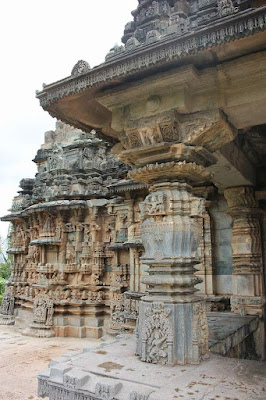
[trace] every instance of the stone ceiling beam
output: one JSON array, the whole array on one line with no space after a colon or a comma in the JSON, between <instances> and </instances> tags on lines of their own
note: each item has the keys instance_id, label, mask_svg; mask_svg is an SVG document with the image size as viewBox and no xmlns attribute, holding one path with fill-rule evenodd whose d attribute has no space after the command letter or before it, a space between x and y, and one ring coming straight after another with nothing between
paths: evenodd
<instances>
[{"instance_id":1,"label":"stone ceiling beam","mask_svg":"<svg viewBox=\"0 0 266 400\"><path fill-rule=\"evenodd\" d=\"M217 163L208 167L208 171L212 174L212 182L222 191L228 187L239 186L256 186L256 172L255 168L247 158L243 152L232 142L222 147L222 148L214 153L214 155L217 159Z\"/></svg>"}]
</instances>

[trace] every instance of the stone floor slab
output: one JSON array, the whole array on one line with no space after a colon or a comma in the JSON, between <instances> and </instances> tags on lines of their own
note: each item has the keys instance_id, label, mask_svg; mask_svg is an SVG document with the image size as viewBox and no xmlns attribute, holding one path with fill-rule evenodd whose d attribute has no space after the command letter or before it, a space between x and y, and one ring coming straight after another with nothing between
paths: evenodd
<instances>
[{"instance_id":1,"label":"stone floor slab","mask_svg":"<svg viewBox=\"0 0 266 400\"><path fill-rule=\"evenodd\" d=\"M50 370L40 374L40 395L50 394L50 399L57 400L61 399L68 400L73 398L87 400L95 399L122 400L172 400L176 399L197 400L266 400L266 363L254 361L223 358L217 355L211 355L209 360L205 361L198 365L173 366L174 367L143 363L135 355L135 338L131 336L125 336L111 344L107 344L95 349L86 349L81 353L65 359L61 358L53 362ZM87 376L86 380L81 381L78 377L81 373ZM66 378L67 374L72 376L71 382ZM78 374L75 381L75 374Z\"/></svg>"}]
</instances>

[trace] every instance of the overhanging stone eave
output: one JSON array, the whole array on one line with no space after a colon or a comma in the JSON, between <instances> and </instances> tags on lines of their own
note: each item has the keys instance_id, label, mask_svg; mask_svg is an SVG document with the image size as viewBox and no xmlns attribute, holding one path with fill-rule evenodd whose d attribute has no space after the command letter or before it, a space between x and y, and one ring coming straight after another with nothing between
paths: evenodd
<instances>
[{"instance_id":1,"label":"overhanging stone eave","mask_svg":"<svg viewBox=\"0 0 266 400\"><path fill-rule=\"evenodd\" d=\"M42 107L48 111L48 105L58 102L58 100L83 92L89 88L96 87L103 87L117 82L124 81L130 77L134 77L141 72L153 70L157 64L160 68L169 66L176 61L183 62L193 54L201 63L205 60L198 56L207 50L212 51L219 50L219 46L237 40L245 39L250 36L255 36L260 32L264 32L266 25L266 5L258 9L246 10L232 17L223 18L211 26L205 26L198 30L186 34L182 36L170 35L155 43L142 46L134 51L127 52L123 52L121 56L117 56L94 68L88 72L77 77L68 77L46 86L42 92L38 92L36 96L40 101ZM250 51L254 52L254 42L249 50L244 48L244 54L239 54L238 56L246 54ZM223 48L223 54L219 55L220 61L226 56ZM152 57L152 53L158 51L157 57ZM211 60L214 61L216 57L211 56ZM207 64L211 61L207 59ZM142 60L136 57L142 57Z\"/></svg>"},{"instance_id":2,"label":"overhanging stone eave","mask_svg":"<svg viewBox=\"0 0 266 400\"><path fill-rule=\"evenodd\" d=\"M12 212L12 213L2 216L0 219L3 222L9 222L17 220L22 219L22 217L21 212Z\"/></svg>"}]
</instances>

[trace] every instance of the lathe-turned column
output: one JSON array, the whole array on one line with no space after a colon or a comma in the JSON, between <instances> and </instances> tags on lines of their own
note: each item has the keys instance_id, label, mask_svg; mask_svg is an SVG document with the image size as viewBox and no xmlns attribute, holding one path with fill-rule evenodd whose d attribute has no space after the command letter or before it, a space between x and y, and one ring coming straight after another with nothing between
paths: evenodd
<instances>
[{"instance_id":1,"label":"lathe-turned column","mask_svg":"<svg viewBox=\"0 0 266 400\"><path fill-rule=\"evenodd\" d=\"M198 187L212 181L206 169L218 161L213 153L234 139L235 131L221 110L185 114L183 106L185 101L184 92L174 91L175 79L166 83L165 79L160 84L151 81L142 82L142 86L131 85L115 92L109 91L98 96L98 101L112 112L112 129L116 132L120 143L114 146L114 150L124 162L135 167L129 175L133 180L144 183L148 186L150 193L142 204L143 221L141 234L145 252L141 262L148 265L148 276L142 278L142 282L147 284L148 295L142 298L138 325L137 352L143 361L155 363L174 364L198 363L208 352L208 329L204 301L196 295L195 285L201 280L194 273L195 265L199 263L196 254L202 232L202 223L200 219L204 210L204 200L192 195L191 186Z\"/></svg>"},{"instance_id":2,"label":"lathe-turned column","mask_svg":"<svg viewBox=\"0 0 266 400\"><path fill-rule=\"evenodd\" d=\"M262 246L261 223L262 212L258 207L255 197L253 187L244 186L230 188L225 190L224 194L228 203L233 221L233 237L232 241L234 274L233 275L233 295L231 301L232 310L236 313L243 315L248 314L255 314L262 315L263 310L264 298L263 266L262 253Z\"/></svg>"},{"instance_id":3,"label":"lathe-turned column","mask_svg":"<svg viewBox=\"0 0 266 400\"><path fill-rule=\"evenodd\" d=\"M169 162L171 163L155 164L133 171L130 176L135 180L148 182L150 193L140 205L142 220L141 234L145 251L141 261L149 266L148 273L141 281L147 285L148 295L141 299L138 328L137 351L143 361L156 363L175 364L198 363L203 357L208 355L208 328L204 302L200 297L195 295L195 285L201 281L199 277L195 276L195 266L199 261L196 255L202 232L202 215L205 210L205 199L194 196L191 187L186 181L203 181L208 177L204 167L193 163L179 162Z\"/></svg>"}]
</instances>

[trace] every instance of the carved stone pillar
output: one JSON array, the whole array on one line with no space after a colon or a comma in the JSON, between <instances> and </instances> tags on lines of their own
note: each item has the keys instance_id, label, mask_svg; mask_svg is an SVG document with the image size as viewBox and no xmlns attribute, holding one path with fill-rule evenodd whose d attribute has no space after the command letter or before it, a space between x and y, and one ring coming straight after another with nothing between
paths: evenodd
<instances>
[{"instance_id":1,"label":"carved stone pillar","mask_svg":"<svg viewBox=\"0 0 266 400\"><path fill-rule=\"evenodd\" d=\"M157 363L173 364L198 363L200 359L208 354L208 329L204 303L201 298L195 295L195 285L201 281L194 274L195 270L194 266L200 262L197 258L197 249L202 235L202 216L205 211L205 199L197 197L192 194L192 187L184 181L197 182L206 180L208 176L204 167L194 163L178 162L160 164L155 164L133 171L130 176L135 180L144 182L148 184L150 193L140 205L143 223L142 224L141 231L145 254L142 258L142 262L149 266L148 276L142 278L142 282L147 285L148 295L142 298L139 317L137 347L137 352L143 361ZM169 180L164 180L166 175Z\"/></svg>"},{"instance_id":2,"label":"carved stone pillar","mask_svg":"<svg viewBox=\"0 0 266 400\"><path fill-rule=\"evenodd\" d=\"M155 85L151 80L128 86L98 95L97 100L112 112L112 129L116 132L120 143L113 148L122 161L135 167L130 176L133 180L147 184L150 193L142 204L143 225L141 235L145 251L142 262L148 266L148 275L141 280L148 285L148 295L144 297L140 303L137 344L137 352L143 361L157 363L177 364L198 363L208 352L208 329L204 301L195 295L195 286L200 280L194 273L194 266L199 263L196 254L202 231L202 223L200 219L204 210L204 200L192 195L191 186L201 186L207 182L211 182L211 177L205 169L217 161L212 153L234 139L235 131L221 111L216 110L186 114L180 101L185 101L184 92L172 89L177 83L166 78L159 86L157 81ZM179 88L183 85L181 77Z\"/></svg>"},{"instance_id":3,"label":"carved stone pillar","mask_svg":"<svg viewBox=\"0 0 266 400\"><path fill-rule=\"evenodd\" d=\"M230 209L230 214L233 220L233 238L232 240L234 273L233 278L233 295L231 301L232 310L236 313L243 315L248 314L257 314L261 315L263 311L264 297L263 267L262 252L261 218L262 214L255 199L253 187L244 186L226 189L224 193Z\"/></svg>"}]
</instances>

